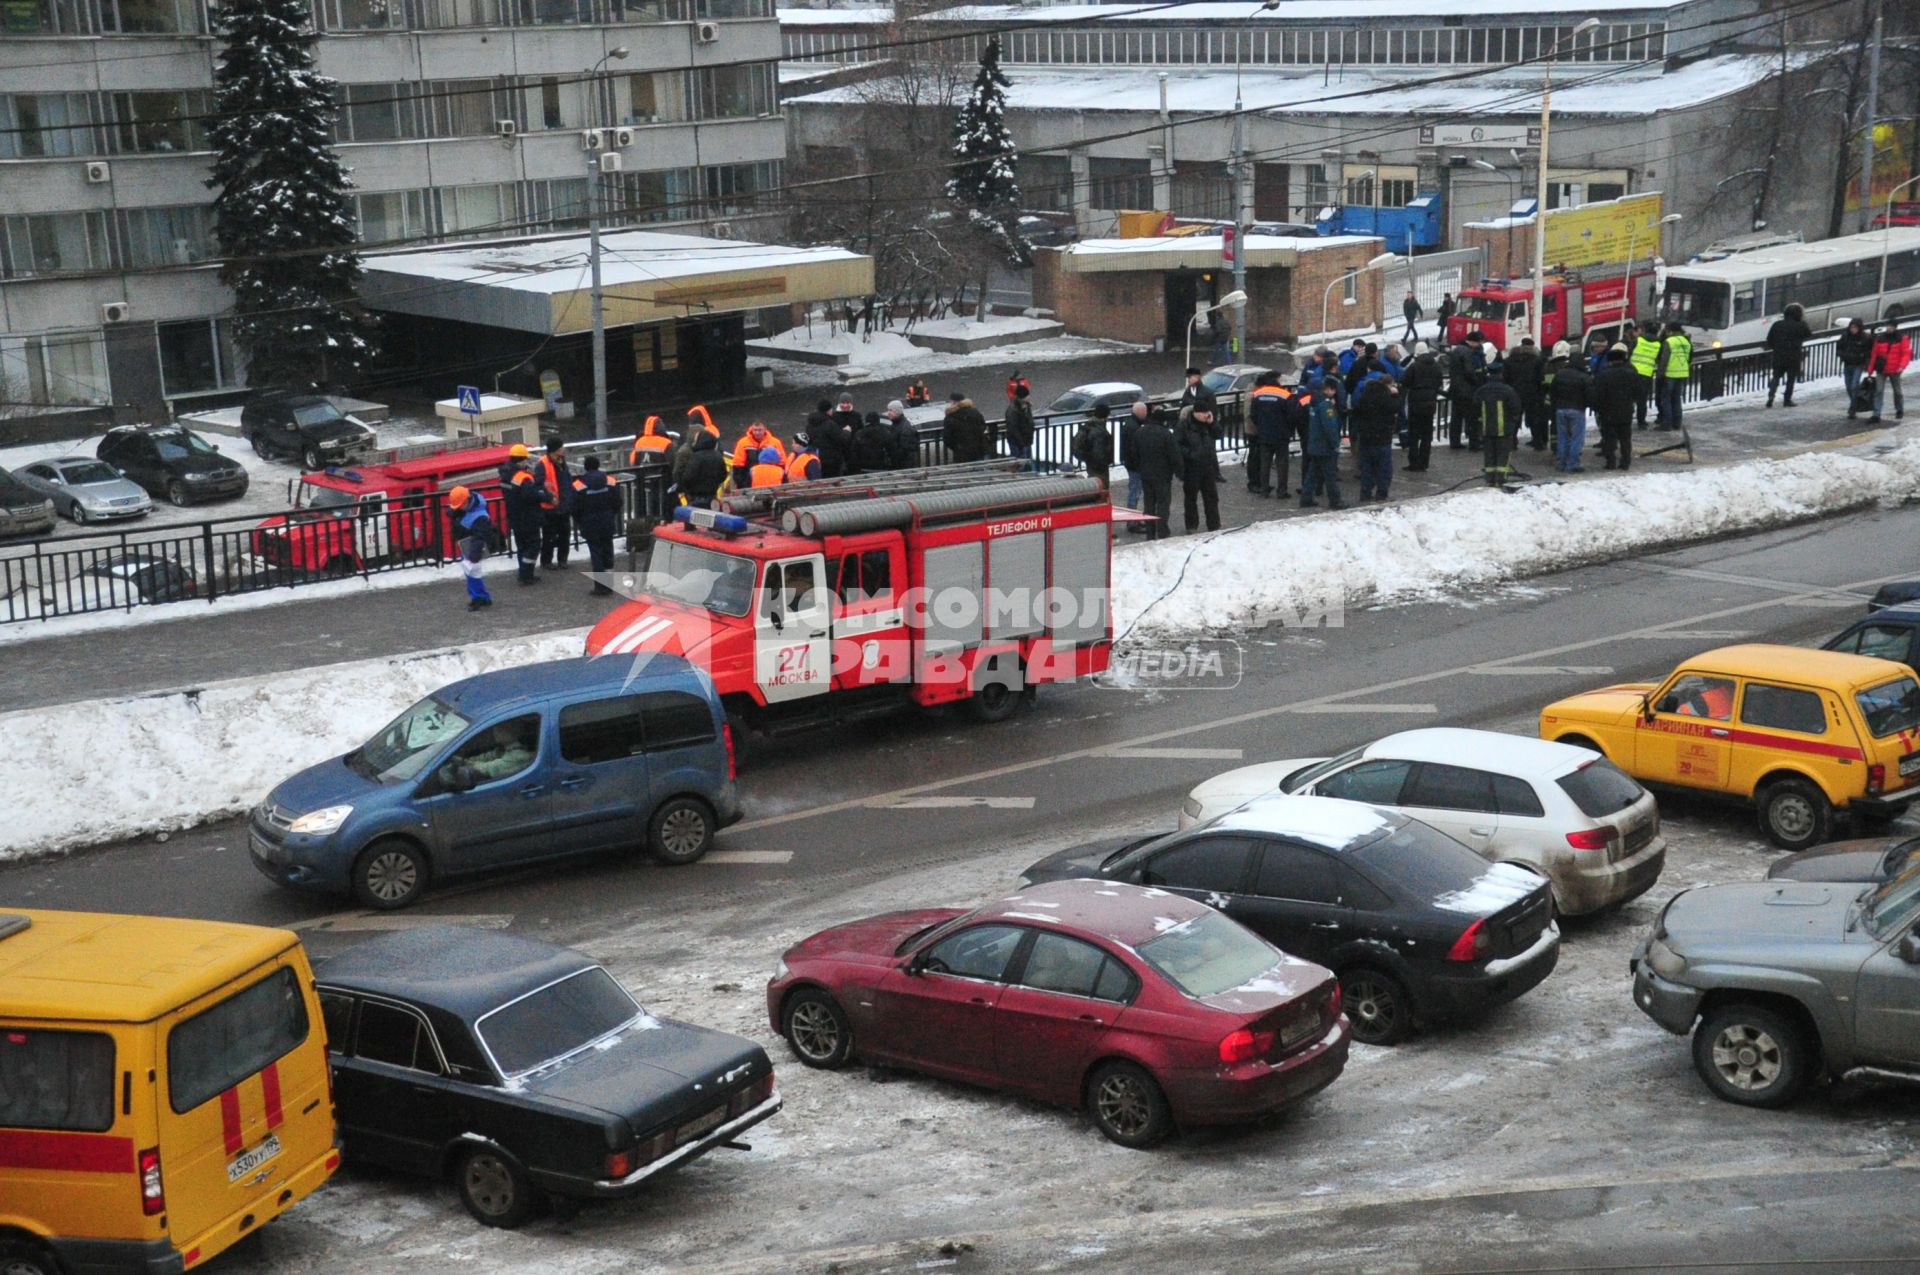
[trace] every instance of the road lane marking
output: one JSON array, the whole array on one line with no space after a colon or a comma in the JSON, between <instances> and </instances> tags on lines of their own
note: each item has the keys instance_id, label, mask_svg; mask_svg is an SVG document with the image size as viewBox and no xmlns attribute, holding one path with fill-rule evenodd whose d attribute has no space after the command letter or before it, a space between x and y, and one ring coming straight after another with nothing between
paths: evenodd
<instances>
[{"instance_id":1,"label":"road lane marking","mask_svg":"<svg viewBox=\"0 0 1920 1275\"><path fill-rule=\"evenodd\" d=\"M1733 641L1751 636L1751 630L1698 630L1676 629L1666 630L1651 629L1619 635L1623 638L1642 640L1670 640ZM1782 600L1773 600L1765 605L1775 606L1782 605Z\"/></svg>"},{"instance_id":2,"label":"road lane marking","mask_svg":"<svg viewBox=\"0 0 1920 1275\"><path fill-rule=\"evenodd\" d=\"M1032 809L1037 799L1030 797L944 796L904 796L899 798L887 797L877 798L861 803L871 807L894 809L949 809L970 807L996 809Z\"/></svg>"},{"instance_id":3,"label":"road lane marking","mask_svg":"<svg viewBox=\"0 0 1920 1275\"><path fill-rule=\"evenodd\" d=\"M701 863L729 865L770 864L785 864L792 860L794 852L769 850L716 850L708 853L700 859Z\"/></svg>"},{"instance_id":4,"label":"road lane marking","mask_svg":"<svg viewBox=\"0 0 1920 1275\"><path fill-rule=\"evenodd\" d=\"M1838 606L1842 597L1847 604L1858 605L1866 600L1864 595L1844 592L1844 590L1769 579L1696 567L1686 567L1647 561L1629 561L1627 565L1632 569L1761 589L1800 597L1818 592L1835 598Z\"/></svg>"},{"instance_id":5,"label":"road lane marking","mask_svg":"<svg viewBox=\"0 0 1920 1275\"><path fill-rule=\"evenodd\" d=\"M1863 610L1863 599L1857 596L1848 595L1844 596L1796 597L1782 599L1781 605L1808 609Z\"/></svg>"},{"instance_id":6,"label":"road lane marking","mask_svg":"<svg viewBox=\"0 0 1920 1275\"><path fill-rule=\"evenodd\" d=\"M1606 676L1614 673L1614 668L1609 666L1551 665L1511 665L1487 664L1465 670L1472 674L1486 676L1506 675L1527 676Z\"/></svg>"},{"instance_id":7,"label":"road lane marking","mask_svg":"<svg viewBox=\"0 0 1920 1275\"><path fill-rule=\"evenodd\" d=\"M1243 760L1245 749L1237 748L1130 747L1116 747L1102 751L1096 755L1108 758L1154 760Z\"/></svg>"},{"instance_id":8,"label":"road lane marking","mask_svg":"<svg viewBox=\"0 0 1920 1275\"><path fill-rule=\"evenodd\" d=\"M491 930L503 930L510 927L514 918L513 914L473 914L461 915L414 912L404 914L367 911L357 911L332 914L295 923L285 927L293 930L336 933L397 931L439 925L452 925Z\"/></svg>"},{"instance_id":9,"label":"road lane marking","mask_svg":"<svg viewBox=\"0 0 1920 1275\"><path fill-rule=\"evenodd\" d=\"M1109 744L1061 752L869 796L856 797L745 821L734 826L734 833L753 831L849 811L894 806L902 800L966 786L975 786L1095 757L1113 748L1150 746L1265 720L1306 708L1348 700L1355 695L1387 693L1447 681L1482 662L1471 664L1422 672L1405 678L1286 704L1271 705L1219 718L1176 727ZM1704 630L1669 630L1663 625L1649 625L1620 633L1597 636L1531 652L1519 652L1508 658L1544 663L1556 657L1600 650L1625 639L1699 637ZM1779 607L1781 598L1772 597L1690 617L1694 622L1721 620ZM1911 572L1852 582L1835 588L1859 589L1911 578ZM1712 633L1715 638L1745 636L1747 630ZM1820 589L1813 593L1832 593L1835 589Z\"/></svg>"},{"instance_id":10,"label":"road lane marking","mask_svg":"<svg viewBox=\"0 0 1920 1275\"><path fill-rule=\"evenodd\" d=\"M1315 703L1311 702L1292 707L1289 711L1302 714L1386 714L1425 715L1438 713L1437 704L1399 703L1356 703L1334 702Z\"/></svg>"}]
</instances>

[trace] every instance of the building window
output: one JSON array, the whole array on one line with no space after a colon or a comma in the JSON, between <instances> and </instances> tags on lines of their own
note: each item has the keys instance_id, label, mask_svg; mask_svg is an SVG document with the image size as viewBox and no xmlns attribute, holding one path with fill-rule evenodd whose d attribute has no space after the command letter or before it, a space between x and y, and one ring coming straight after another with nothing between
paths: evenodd
<instances>
[{"instance_id":1,"label":"building window","mask_svg":"<svg viewBox=\"0 0 1920 1275\"><path fill-rule=\"evenodd\" d=\"M633 74L627 77L627 123L637 125L683 121L688 118L686 73L679 70Z\"/></svg>"},{"instance_id":2,"label":"building window","mask_svg":"<svg viewBox=\"0 0 1920 1275\"><path fill-rule=\"evenodd\" d=\"M210 112L209 94L200 90L182 91L122 92L110 94L116 149L121 153L150 154L207 150L207 143L201 118Z\"/></svg>"},{"instance_id":3,"label":"building window","mask_svg":"<svg viewBox=\"0 0 1920 1275\"><path fill-rule=\"evenodd\" d=\"M408 191L363 194L354 197L359 238L362 243L373 244L424 237L434 233L428 217L425 191Z\"/></svg>"},{"instance_id":4,"label":"building window","mask_svg":"<svg viewBox=\"0 0 1920 1275\"><path fill-rule=\"evenodd\" d=\"M1093 157L1089 163L1088 207L1098 210L1149 209L1154 208L1153 181L1149 160Z\"/></svg>"},{"instance_id":5,"label":"building window","mask_svg":"<svg viewBox=\"0 0 1920 1275\"><path fill-rule=\"evenodd\" d=\"M694 169L673 169L622 173L602 186L603 209L610 220L628 224L640 224L689 220L694 216Z\"/></svg>"},{"instance_id":6,"label":"building window","mask_svg":"<svg viewBox=\"0 0 1920 1275\"><path fill-rule=\"evenodd\" d=\"M0 277L19 278L49 274L109 270L114 264L106 213L97 210L37 215L0 217Z\"/></svg>"},{"instance_id":7,"label":"building window","mask_svg":"<svg viewBox=\"0 0 1920 1275\"><path fill-rule=\"evenodd\" d=\"M1071 163L1067 155L1025 154L1018 157L1016 175L1020 190L1022 207L1034 210L1067 210L1073 208Z\"/></svg>"},{"instance_id":8,"label":"building window","mask_svg":"<svg viewBox=\"0 0 1920 1275\"><path fill-rule=\"evenodd\" d=\"M0 405L52 406L103 405L111 402L104 338L97 332L0 337Z\"/></svg>"},{"instance_id":9,"label":"building window","mask_svg":"<svg viewBox=\"0 0 1920 1275\"><path fill-rule=\"evenodd\" d=\"M94 118L89 97L78 93L0 95L0 159L82 156L100 153L93 127Z\"/></svg>"},{"instance_id":10,"label":"building window","mask_svg":"<svg viewBox=\"0 0 1920 1275\"><path fill-rule=\"evenodd\" d=\"M708 19L734 19L763 18L772 16L772 0L696 0L695 8L698 17Z\"/></svg>"},{"instance_id":11,"label":"building window","mask_svg":"<svg viewBox=\"0 0 1920 1275\"><path fill-rule=\"evenodd\" d=\"M707 202L705 216L726 216L746 212L754 206L759 194L778 185L780 164L776 161L755 162L707 167L704 171L704 191Z\"/></svg>"},{"instance_id":12,"label":"building window","mask_svg":"<svg viewBox=\"0 0 1920 1275\"><path fill-rule=\"evenodd\" d=\"M447 236L501 234L508 224L517 219L517 202L513 186L491 183L439 188L437 192L441 233Z\"/></svg>"},{"instance_id":13,"label":"building window","mask_svg":"<svg viewBox=\"0 0 1920 1275\"><path fill-rule=\"evenodd\" d=\"M773 66L767 62L756 65L704 68L696 72L701 118L739 118L770 114L773 110L774 97Z\"/></svg>"},{"instance_id":14,"label":"building window","mask_svg":"<svg viewBox=\"0 0 1920 1275\"><path fill-rule=\"evenodd\" d=\"M521 184L519 203L522 219L529 228L578 229L584 225L589 211L589 185L587 177L528 181Z\"/></svg>"},{"instance_id":15,"label":"building window","mask_svg":"<svg viewBox=\"0 0 1920 1275\"><path fill-rule=\"evenodd\" d=\"M336 89L340 106L335 126L337 140L344 143L390 141L417 136L417 130L412 125L414 103L409 86L401 83L340 85Z\"/></svg>"},{"instance_id":16,"label":"building window","mask_svg":"<svg viewBox=\"0 0 1920 1275\"><path fill-rule=\"evenodd\" d=\"M192 264L212 256L209 209L206 205L122 209L117 215L120 219L124 267L130 269Z\"/></svg>"},{"instance_id":17,"label":"building window","mask_svg":"<svg viewBox=\"0 0 1920 1275\"><path fill-rule=\"evenodd\" d=\"M232 342L231 322L223 319L197 319L156 324L156 342L160 364L163 394L174 397L238 388L245 385L245 376Z\"/></svg>"},{"instance_id":18,"label":"building window","mask_svg":"<svg viewBox=\"0 0 1920 1275\"><path fill-rule=\"evenodd\" d=\"M316 6L316 19L321 29L331 31L348 31L400 28L406 27L406 14L403 0L321 0Z\"/></svg>"},{"instance_id":19,"label":"building window","mask_svg":"<svg viewBox=\"0 0 1920 1275\"><path fill-rule=\"evenodd\" d=\"M431 115L430 135L437 137L464 137L493 135L498 120L511 117L510 105L496 102L495 85L485 78L436 82L426 87L433 95L424 103Z\"/></svg>"}]
</instances>

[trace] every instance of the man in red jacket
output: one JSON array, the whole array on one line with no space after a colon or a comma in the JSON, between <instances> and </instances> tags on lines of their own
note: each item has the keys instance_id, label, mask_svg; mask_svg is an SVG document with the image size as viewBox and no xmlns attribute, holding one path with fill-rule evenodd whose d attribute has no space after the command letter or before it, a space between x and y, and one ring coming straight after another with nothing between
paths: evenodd
<instances>
[{"instance_id":1,"label":"man in red jacket","mask_svg":"<svg viewBox=\"0 0 1920 1275\"><path fill-rule=\"evenodd\" d=\"M1912 360L1912 350L1909 338L1901 333L1896 321L1888 321L1876 337L1868 364L1868 371L1879 378L1875 390L1873 413L1868 423L1880 423L1887 389L1890 385L1893 391L1896 419L1904 418L1904 402L1900 377Z\"/></svg>"}]
</instances>

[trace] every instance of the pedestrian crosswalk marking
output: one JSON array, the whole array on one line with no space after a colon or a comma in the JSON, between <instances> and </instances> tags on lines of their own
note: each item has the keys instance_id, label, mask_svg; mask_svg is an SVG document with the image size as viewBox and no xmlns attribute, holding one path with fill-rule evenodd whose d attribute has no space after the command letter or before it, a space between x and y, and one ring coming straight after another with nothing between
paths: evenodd
<instances>
[{"instance_id":1,"label":"pedestrian crosswalk marking","mask_svg":"<svg viewBox=\"0 0 1920 1275\"><path fill-rule=\"evenodd\" d=\"M1242 748L1123 747L1118 747L1100 751L1097 756L1108 758L1152 760L1241 760L1245 756Z\"/></svg>"},{"instance_id":2,"label":"pedestrian crosswalk marking","mask_svg":"<svg viewBox=\"0 0 1920 1275\"><path fill-rule=\"evenodd\" d=\"M1288 711L1303 714L1391 714L1424 715L1437 713L1437 706L1433 704L1386 704L1337 702L1331 703L1305 704L1291 707Z\"/></svg>"},{"instance_id":3,"label":"pedestrian crosswalk marking","mask_svg":"<svg viewBox=\"0 0 1920 1275\"><path fill-rule=\"evenodd\" d=\"M449 925L491 930L508 929L514 920L513 914L472 914L462 915L416 912L400 913L364 911L352 911L326 915L291 924L287 928L297 931L338 933L398 931L428 926Z\"/></svg>"},{"instance_id":4,"label":"pedestrian crosswalk marking","mask_svg":"<svg viewBox=\"0 0 1920 1275\"><path fill-rule=\"evenodd\" d=\"M709 852L698 862L723 865L784 864L792 861L793 851L755 850L718 850Z\"/></svg>"},{"instance_id":5,"label":"pedestrian crosswalk marking","mask_svg":"<svg viewBox=\"0 0 1920 1275\"><path fill-rule=\"evenodd\" d=\"M1488 676L1505 675L1538 676L1604 676L1613 674L1615 670L1609 666L1504 665L1488 664L1473 667L1467 670L1471 674Z\"/></svg>"},{"instance_id":6,"label":"pedestrian crosswalk marking","mask_svg":"<svg viewBox=\"0 0 1920 1275\"><path fill-rule=\"evenodd\" d=\"M868 803L872 808L893 809L949 809L979 807L994 809L1032 809L1036 799L1031 797L943 796L911 796Z\"/></svg>"}]
</instances>

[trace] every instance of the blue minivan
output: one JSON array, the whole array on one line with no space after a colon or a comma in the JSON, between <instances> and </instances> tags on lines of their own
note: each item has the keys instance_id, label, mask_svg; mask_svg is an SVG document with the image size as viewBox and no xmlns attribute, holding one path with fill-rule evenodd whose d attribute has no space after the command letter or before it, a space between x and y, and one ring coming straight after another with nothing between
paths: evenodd
<instances>
[{"instance_id":1,"label":"blue minivan","mask_svg":"<svg viewBox=\"0 0 1920 1275\"><path fill-rule=\"evenodd\" d=\"M451 684L411 706L360 747L281 782L249 816L249 847L254 863L267 877L289 887L349 894L369 909L395 909L416 901L432 881L586 853L642 847L657 860L678 866L703 857L717 830L739 819L732 740L718 695L706 674L676 656L654 656L645 661L583 657L492 671Z\"/></svg>"}]
</instances>

